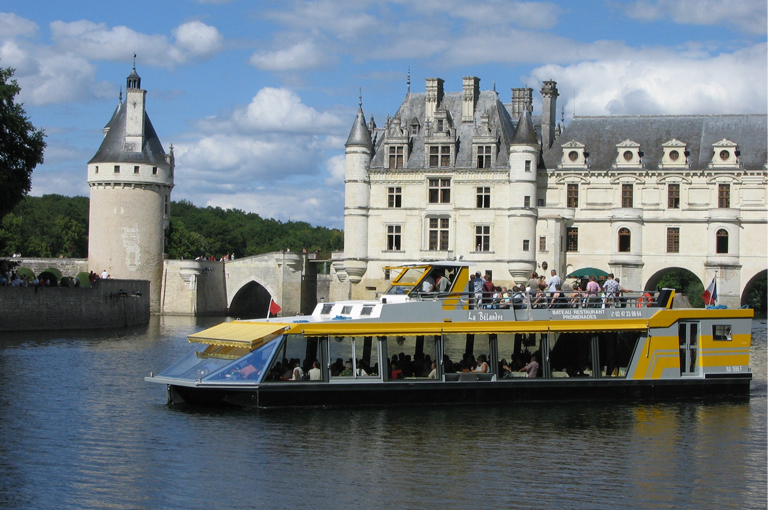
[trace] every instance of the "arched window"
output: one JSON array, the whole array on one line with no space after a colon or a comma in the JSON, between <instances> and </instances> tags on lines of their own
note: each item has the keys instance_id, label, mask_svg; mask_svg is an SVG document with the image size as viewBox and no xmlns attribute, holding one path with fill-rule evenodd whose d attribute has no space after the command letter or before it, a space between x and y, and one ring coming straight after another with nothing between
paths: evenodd
<instances>
[{"instance_id":1,"label":"arched window","mask_svg":"<svg viewBox=\"0 0 768 510\"><path fill-rule=\"evenodd\" d=\"M629 229L625 228L621 228L618 232L619 239L618 252L630 252L631 242L631 234Z\"/></svg>"},{"instance_id":2,"label":"arched window","mask_svg":"<svg viewBox=\"0 0 768 510\"><path fill-rule=\"evenodd\" d=\"M719 229L716 233L716 253L721 254L728 254L728 247L729 235L726 229Z\"/></svg>"}]
</instances>

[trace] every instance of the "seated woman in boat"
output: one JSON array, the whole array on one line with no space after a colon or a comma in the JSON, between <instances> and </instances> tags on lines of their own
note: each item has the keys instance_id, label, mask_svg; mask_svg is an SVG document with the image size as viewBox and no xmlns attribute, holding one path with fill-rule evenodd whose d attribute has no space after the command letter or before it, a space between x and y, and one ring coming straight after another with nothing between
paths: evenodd
<instances>
[{"instance_id":1,"label":"seated woman in boat","mask_svg":"<svg viewBox=\"0 0 768 510\"><path fill-rule=\"evenodd\" d=\"M489 373L489 368L486 355L480 355L477 359L477 365L473 371L477 373Z\"/></svg>"},{"instance_id":2,"label":"seated woman in boat","mask_svg":"<svg viewBox=\"0 0 768 510\"><path fill-rule=\"evenodd\" d=\"M402 370L398 369L396 364L392 363L391 368L390 378L394 380L397 379L403 379L403 375Z\"/></svg>"},{"instance_id":3,"label":"seated woman in boat","mask_svg":"<svg viewBox=\"0 0 768 510\"><path fill-rule=\"evenodd\" d=\"M573 284L573 290L570 294L569 304L573 308L579 308L583 305L584 294L581 289L578 283Z\"/></svg>"},{"instance_id":4,"label":"seated woman in boat","mask_svg":"<svg viewBox=\"0 0 768 510\"><path fill-rule=\"evenodd\" d=\"M352 363L353 362L349 361L345 364L345 368L339 375L339 376L344 377L348 377L353 375L352 367Z\"/></svg>"},{"instance_id":5,"label":"seated woman in boat","mask_svg":"<svg viewBox=\"0 0 768 510\"><path fill-rule=\"evenodd\" d=\"M568 308L569 306L568 300L565 296L562 290L561 284L556 284L556 290L551 296L551 302L549 306L550 308L557 309Z\"/></svg>"},{"instance_id":6,"label":"seated woman in boat","mask_svg":"<svg viewBox=\"0 0 768 510\"><path fill-rule=\"evenodd\" d=\"M532 304L533 308L541 309L542 308L547 308L548 305L547 300L546 289L548 288L545 283L539 283L538 289L535 295L535 299L534 299Z\"/></svg>"},{"instance_id":7,"label":"seated woman in boat","mask_svg":"<svg viewBox=\"0 0 768 510\"><path fill-rule=\"evenodd\" d=\"M437 369L436 362L432 362L432 369L428 375L427 377L431 379L436 379L437 375Z\"/></svg>"}]
</instances>

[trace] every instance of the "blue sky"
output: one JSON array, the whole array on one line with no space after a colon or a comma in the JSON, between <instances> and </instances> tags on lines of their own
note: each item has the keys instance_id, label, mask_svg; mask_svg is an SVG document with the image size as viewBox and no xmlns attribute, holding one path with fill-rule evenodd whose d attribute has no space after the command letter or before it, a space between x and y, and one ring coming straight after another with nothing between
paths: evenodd
<instances>
[{"instance_id":1,"label":"blue sky","mask_svg":"<svg viewBox=\"0 0 768 510\"><path fill-rule=\"evenodd\" d=\"M379 125L397 110L406 93L406 77L410 67L413 92L424 92L425 77L443 77L446 91L460 91L462 76L478 76L484 91L495 87L504 103L510 101L512 87L534 87L534 114L539 113L541 81L556 80L567 123L572 115L767 113L766 0L611 0L534 2L437 0L409 1L324 0L313 1L175 0L122 2L33 0L22 2L1 0L0 5L0 65L15 67L24 105L33 123L47 132L45 163L34 171L32 194L87 195L86 164L96 151L136 54L136 65L147 93L147 110L166 150L173 143L177 160L173 200L187 199L199 206L233 207L282 220L301 220L332 227L343 227L343 146L356 113L360 87L367 119L373 114Z\"/></svg>"}]
</instances>

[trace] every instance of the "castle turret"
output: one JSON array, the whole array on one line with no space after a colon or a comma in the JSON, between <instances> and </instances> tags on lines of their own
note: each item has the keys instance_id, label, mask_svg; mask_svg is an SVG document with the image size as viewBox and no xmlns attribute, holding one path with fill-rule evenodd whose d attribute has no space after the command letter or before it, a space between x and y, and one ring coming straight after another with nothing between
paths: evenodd
<instances>
[{"instance_id":1,"label":"castle turret","mask_svg":"<svg viewBox=\"0 0 768 510\"><path fill-rule=\"evenodd\" d=\"M346 162L345 185L344 257L343 271L348 275L349 281L353 284L359 283L366 271L368 258L368 211L370 203L370 182L368 172L373 150L372 140L360 102L359 109L348 139L345 145Z\"/></svg>"},{"instance_id":2,"label":"castle turret","mask_svg":"<svg viewBox=\"0 0 768 510\"><path fill-rule=\"evenodd\" d=\"M535 266L535 249L537 210L537 177L538 157L540 148L532 122L531 113L524 108L509 147L510 179L509 230L509 252L508 269L513 279L519 283L524 283Z\"/></svg>"},{"instance_id":3,"label":"castle turret","mask_svg":"<svg viewBox=\"0 0 768 510\"><path fill-rule=\"evenodd\" d=\"M146 91L140 88L141 82L134 65L132 72L127 78L126 103L120 101L104 131L104 137L98 150L88 164L88 182L90 190L89 231L89 270L99 273L106 269L112 278L150 280L150 306L153 313L160 312L160 293L164 254L164 233L169 223L171 189L174 185L174 165L173 152L166 154L145 110Z\"/></svg>"}]
</instances>

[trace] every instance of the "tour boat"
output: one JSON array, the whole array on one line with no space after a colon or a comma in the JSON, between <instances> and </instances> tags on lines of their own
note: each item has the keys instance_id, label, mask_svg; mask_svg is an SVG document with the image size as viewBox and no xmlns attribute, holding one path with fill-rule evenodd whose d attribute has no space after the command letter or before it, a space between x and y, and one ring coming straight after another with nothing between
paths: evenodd
<instances>
[{"instance_id":1,"label":"tour boat","mask_svg":"<svg viewBox=\"0 0 768 510\"><path fill-rule=\"evenodd\" d=\"M223 404L262 408L290 406L333 406L500 403L613 399L626 401L686 398L748 396L751 379L750 358L752 310L673 308L674 290L597 296L567 295L559 299L549 294L479 295L469 291L469 264L457 260L403 265L387 291L375 299L319 303L311 315L227 322L188 336L194 350L158 375L152 374L145 380L166 385L169 403L200 405ZM424 292L432 287L443 291Z\"/></svg>"}]
</instances>

